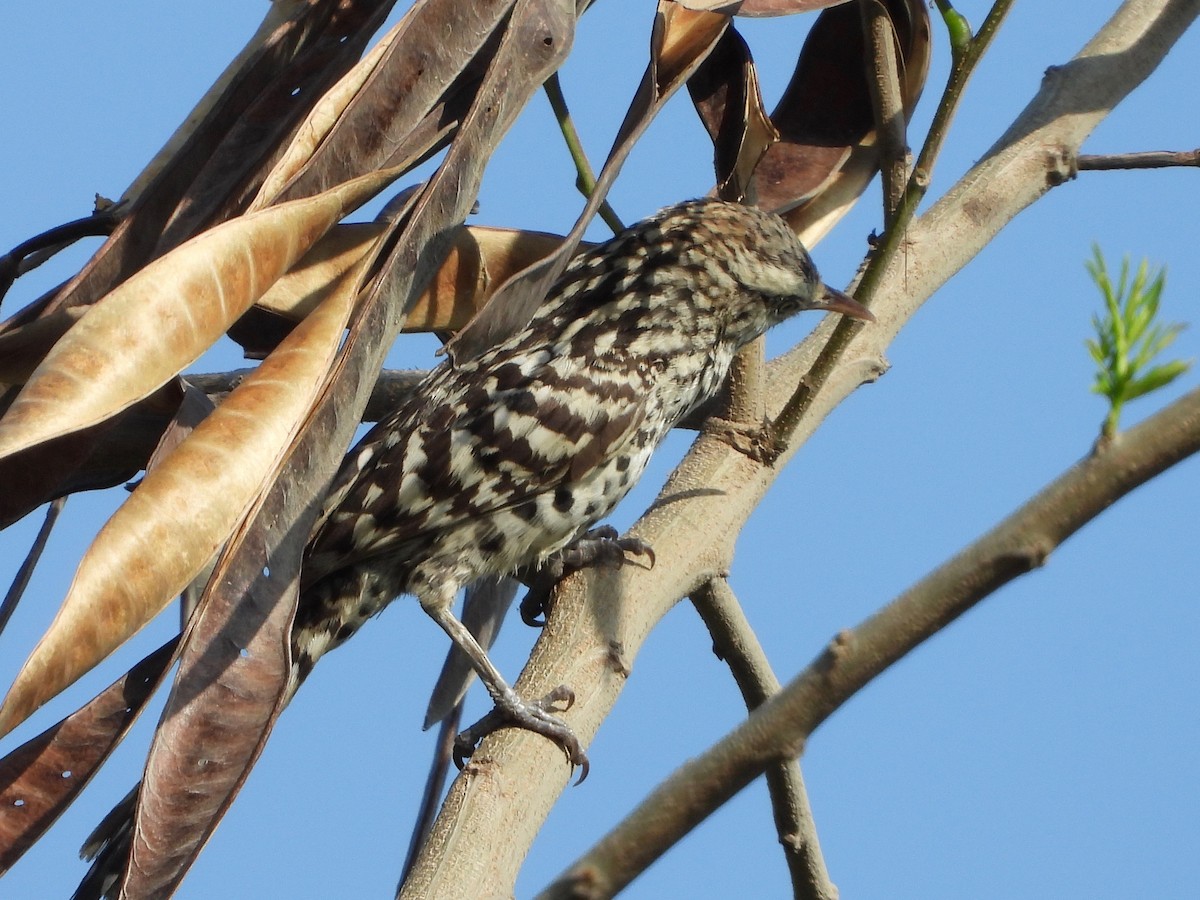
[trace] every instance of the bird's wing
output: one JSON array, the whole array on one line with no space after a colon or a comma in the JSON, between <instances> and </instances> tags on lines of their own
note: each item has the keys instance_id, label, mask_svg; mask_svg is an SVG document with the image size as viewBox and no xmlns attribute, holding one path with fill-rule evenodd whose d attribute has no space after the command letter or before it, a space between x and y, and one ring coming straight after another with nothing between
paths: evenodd
<instances>
[{"instance_id":1,"label":"bird's wing","mask_svg":"<svg viewBox=\"0 0 1200 900\"><path fill-rule=\"evenodd\" d=\"M428 539L468 520L518 506L584 477L634 440L648 410L649 376L607 381L582 375L565 380L541 367L519 377L509 373L501 388L481 392L477 376L469 386L442 385L447 402L413 404L373 430L351 453L333 487L336 502L310 543L306 567L306 580Z\"/></svg>"}]
</instances>

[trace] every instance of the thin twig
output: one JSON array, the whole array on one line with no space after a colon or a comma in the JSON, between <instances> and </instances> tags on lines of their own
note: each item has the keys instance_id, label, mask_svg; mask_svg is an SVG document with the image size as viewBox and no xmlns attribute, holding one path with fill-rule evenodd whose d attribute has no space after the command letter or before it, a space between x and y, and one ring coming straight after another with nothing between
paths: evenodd
<instances>
[{"instance_id":1,"label":"thin twig","mask_svg":"<svg viewBox=\"0 0 1200 900\"><path fill-rule=\"evenodd\" d=\"M36 536L26 557L19 568L9 589L0 605L0 635L4 631L29 582L47 542L56 521L66 501L66 497L59 497L49 504L44 521Z\"/></svg>"},{"instance_id":2,"label":"thin twig","mask_svg":"<svg viewBox=\"0 0 1200 900\"><path fill-rule=\"evenodd\" d=\"M1078 171L1099 171L1123 169L1136 169L1178 167L1200 167L1200 148L1189 151L1154 151L1099 155L1078 155L1076 162Z\"/></svg>"},{"instance_id":3,"label":"thin twig","mask_svg":"<svg viewBox=\"0 0 1200 900\"><path fill-rule=\"evenodd\" d=\"M952 67L945 90L936 110L925 142L919 155L907 188L900 216L906 221L912 217L930 182L933 166L939 156L964 90L977 65L995 37L1014 0L996 0L976 34L967 43L960 53L952 53ZM952 28L952 45L956 38Z\"/></svg>"},{"instance_id":4,"label":"thin twig","mask_svg":"<svg viewBox=\"0 0 1200 900\"><path fill-rule=\"evenodd\" d=\"M974 69L993 39L1014 0L996 0L977 35L971 39L965 51L955 58L947 84L893 222L886 230L853 292L857 301L869 306L891 259L900 247L904 233L928 187L930 174L964 89ZM774 433L779 440L788 442L816 395L830 375L852 337L862 325L860 321L845 319L837 326L809 372L787 402L774 422Z\"/></svg>"},{"instance_id":5,"label":"thin twig","mask_svg":"<svg viewBox=\"0 0 1200 900\"><path fill-rule=\"evenodd\" d=\"M793 759L782 759L768 767L765 774L777 830L791 877L794 897L798 900L837 900L838 891L830 879L820 848L817 832L799 763ZM750 712L779 691L781 686L753 630L727 581L723 578L709 581L690 597L713 638L715 651L729 666Z\"/></svg>"},{"instance_id":6,"label":"thin twig","mask_svg":"<svg viewBox=\"0 0 1200 900\"><path fill-rule=\"evenodd\" d=\"M364 422L378 421L399 407L411 394L414 389L429 372L422 370L385 370L380 373L364 413ZM239 385L244 377L254 370L250 368L211 373L189 373L185 375L188 382L201 390L216 402Z\"/></svg>"},{"instance_id":7,"label":"thin twig","mask_svg":"<svg viewBox=\"0 0 1200 900\"><path fill-rule=\"evenodd\" d=\"M596 177L586 155L570 114L557 72L544 82L543 87L550 103L577 171L576 186L585 197L590 198L596 186ZM623 230L625 226L606 199L600 206L598 212L600 216L615 234Z\"/></svg>"},{"instance_id":8,"label":"thin twig","mask_svg":"<svg viewBox=\"0 0 1200 900\"><path fill-rule=\"evenodd\" d=\"M895 30L888 11L879 0L859 0L865 43L870 49L870 69L867 80L874 113L883 189L885 229L891 226L908 179L906 125Z\"/></svg>"},{"instance_id":9,"label":"thin twig","mask_svg":"<svg viewBox=\"0 0 1200 900\"><path fill-rule=\"evenodd\" d=\"M586 883L594 896L610 896L660 857L683 836L771 766L781 755L797 753L818 726L870 681L1001 586L1040 565L1056 547L1122 497L1200 449L1200 389L1195 389L1146 421L1114 439L1112 443L1073 466L1003 522L855 628L839 634L801 674L711 749L684 764L539 896L545 898L572 897Z\"/></svg>"},{"instance_id":10,"label":"thin twig","mask_svg":"<svg viewBox=\"0 0 1200 900\"><path fill-rule=\"evenodd\" d=\"M120 218L120 210L115 206L93 214L93 215L62 224L26 240L0 257L0 299L6 294L16 278L46 261L52 256L82 238L92 236L105 236L111 234Z\"/></svg>"}]
</instances>

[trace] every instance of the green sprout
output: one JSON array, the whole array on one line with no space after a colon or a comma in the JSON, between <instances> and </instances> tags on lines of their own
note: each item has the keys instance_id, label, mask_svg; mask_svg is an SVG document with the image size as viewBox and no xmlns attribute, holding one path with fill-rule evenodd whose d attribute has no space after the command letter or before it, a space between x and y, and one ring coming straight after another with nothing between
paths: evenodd
<instances>
[{"instance_id":1,"label":"green sprout","mask_svg":"<svg viewBox=\"0 0 1200 900\"><path fill-rule=\"evenodd\" d=\"M967 19L953 7L949 0L936 0L936 4L947 27L952 55L956 60L967 52L973 37L972 30Z\"/></svg>"},{"instance_id":2,"label":"green sprout","mask_svg":"<svg viewBox=\"0 0 1200 900\"><path fill-rule=\"evenodd\" d=\"M1101 441L1110 440L1117 432L1121 410L1124 403L1163 387L1174 380L1191 366L1191 360L1175 360L1151 366L1155 358L1170 346L1184 326L1178 323L1162 324L1155 321L1165 281L1165 267L1152 273L1143 259L1130 282L1129 259L1123 260L1118 281L1114 288L1099 246L1093 246L1094 256L1085 266L1103 295L1106 315L1092 315L1096 338L1087 340L1086 345L1097 367L1092 391L1108 398L1110 409L1101 429Z\"/></svg>"}]
</instances>

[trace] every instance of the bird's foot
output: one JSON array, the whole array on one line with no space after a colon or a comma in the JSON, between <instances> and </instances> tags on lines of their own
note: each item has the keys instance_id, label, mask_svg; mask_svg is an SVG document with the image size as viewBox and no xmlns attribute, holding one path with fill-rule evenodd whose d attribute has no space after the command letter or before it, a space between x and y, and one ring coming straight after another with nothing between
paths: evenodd
<instances>
[{"instance_id":1,"label":"bird's foot","mask_svg":"<svg viewBox=\"0 0 1200 900\"><path fill-rule=\"evenodd\" d=\"M777 434L773 422L767 417L760 423L736 422L711 416L705 423L703 430L717 438L754 461L766 466L773 465L786 449L786 442Z\"/></svg>"},{"instance_id":2,"label":"bird's foot","mask_svg":"<svg viewBox=\"0 0 1200 900\"><path fill-rule=\"evenodd\" d=\"M538 701L530 702L523 701L511 690L500 696L493 710L458 735L454 742L453 759L460 770L485 737L504 728L517 727L542 735L557 744L564 752L573 768L579 768L581 772L576 784L582 783L589 773L589 762L580 742L566 723L550 712L557 708L569 709L574 701L574 693L565 685L557 688Z\"/></svg>"},{"instance_id":3,"label":"bird's foot","mask_svg":"<svg viewBox=\"0 0 1200 900\"><path fill-rule=\"evenodd\" d=\"M544 626L552 591L557 582L571 573L596 565L625 565L627 553L646 557L652 569L656 561L653 549L647 541L636 537L621 537L614 527L605 525L593 529L567 547L553 554L526 580L529 590L520 605L520 615L527 625Z\"/></svg>"},{"instance_id":4,"label":"bird's foot","mask_svg":"<svg viewBox=\"0 0 1200 900\"><path fill-rule=\"evenodd\" d=\"M575 571L595 565L622 565L625 561L625 554L630 553L647 557L652 568L655 562L654 551L648 542L638 537L620 537L615 527L604 525L593 529L567 547L552 555L542 569L550 571L557 580Z\"/></svg>"}]
</instances>

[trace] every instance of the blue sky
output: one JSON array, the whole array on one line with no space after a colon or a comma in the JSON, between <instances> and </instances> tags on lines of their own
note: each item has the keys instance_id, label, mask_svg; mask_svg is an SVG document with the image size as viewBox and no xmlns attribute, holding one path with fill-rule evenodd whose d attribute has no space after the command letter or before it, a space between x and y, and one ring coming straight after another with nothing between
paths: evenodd
<instances>
[{"instance_id":1,"label":"blue sky","mask_svg":"<svg viewBox=\"0 0 1200 900\"><path fill-rule=\"evenodd\" d=\"M828 866L844 898L1190 897L1200 875L1195 684L1200 680L1200 555L1194 551L1200 468L1189 460L1120 503L1053 554L1045 568L1006 588L870 685L814 735L803 761ZM1096 241L1115 266L1123 254L1168 266L1165 316L1190 322L1200 295L1195 170L1085 173L1025 212L929 302L889 350L890 373L853 395L798 454L741 536L731 580L782 679L799 672L834 633L857 622L990 526L1089 450L1103 415L1083 345L1098 298L1082 266ZM390 897L432 743L419 724L446 641L414 603L402 600L321 665L282 719L256 770L178 896ZM11 9L0 42L6 138L0 145L0 247L90 211L94 193L117 197L251 33L267 4L227 0L77 4L48 0ZM591 748L591 778L565 794L533 849L516 891L526 897L542 887L658 781L744 717L741 700L690 606L681 604L648 640L618 706ZM936 198L980 156L1035 93L1046 66L1067 61L1118 5L1071 0L1054 6L1019 2L969 89L929 193ZM761 780L707 822L630 888L627 897L787 896L790 892ZM580 208L573 172L543 97L537 97L493 160L481 191L478 223L564 232ZM602 159L643 66L652 4L607 0L584 18L562 82L593 160ZM78 803L0 885L3 897L66 897L84 870L75 853L91 827L136 778L157 710L151 710ZM709 189L711 148L682 95L650 130L610 197L627 222ZM1159 70L1088 139L1086 153L1195 148L1194 69L1200 38L1193 28ZM0 642L0 682L8 683L61 601L79 556L124 492L72 497L22 607ZM771 103L788 79L808 17L742 23ZM825 278L837 287L847 283L880 219L876 187L813 254ZM24 740L75 708L167 636L175 621L171 611L119 655L38 715L17 737ZM691 438L677 434L613 520L623 528L642 510ZM4 303L6 313L77 270L94 241L21 280ZM936 21L933 67L910 138L918 146L946 76L947 51ZM0 536L0 583L6 584L41 521L35 514ZM510 624L494 656L514 678L535 633ZM395 366L426 365L431 341L403 339L390 358ZM1196 383L1191 372L1177 386L1127 408L1128 425ZM768 346L778 353L814 324L810 318L779 329ZM242 364L231 344L196 367L208 371ZM1179 337L1177 355L1200 357L1194 328ZM988 4L964 1L962 11L978 25Z\"/></svg>"}]
</instances>

